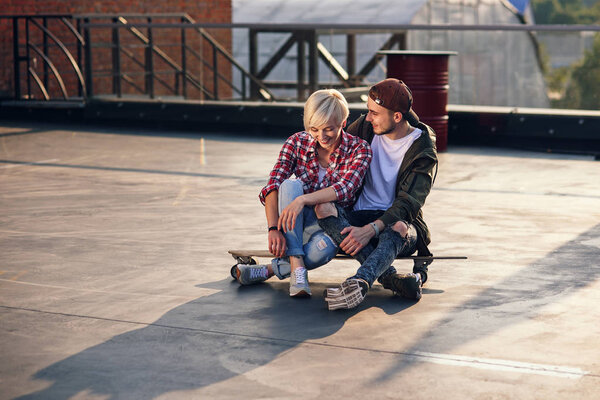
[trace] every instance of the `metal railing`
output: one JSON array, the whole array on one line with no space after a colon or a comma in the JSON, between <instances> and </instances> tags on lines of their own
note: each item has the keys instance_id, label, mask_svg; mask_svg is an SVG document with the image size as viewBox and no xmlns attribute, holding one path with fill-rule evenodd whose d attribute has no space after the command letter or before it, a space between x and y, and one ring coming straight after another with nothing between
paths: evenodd
<instances>
[{"instance_id":1,"label":"metal railing","mask_svg":"<svg viewBox=\"0 0 600 400\"><path fill-rule=\"evenodd\" d=\"M85 100L100 96L113 96L117 98L132 96L211 100L303 100L313 91L322 87L334 87L349 91L369 84L369 74L382 66L382 50L405 49L410 46L408 34L416 32L475 32L477 36L500 32L507 35L524 31L532 45L533 61L541 71L544 61L536 36L541 33L600 32L600 26L560 25L417 25L295 24L220 24L198 23L186 14L95 14L91 15L24 15L0 17L11 19L13 24L13 83L15 99L60 99ZM369 34L386 34L386 39L370 50L370 55L357 59L358 37ZM232 36L241 30L245 36L245 53L243 57L235 54ZM265 50L262 39L272 33L284 37L276 45ZM333 36L344 38L344 54L326 42ZM320 80L320 64L334 78L327 81ZM465 65L473 60L463 61L460 49L449 48L440 50L458 50L460 63ZM285 62L285 79L275 76ZM473 82L459 80L454 89ZM285 90L293 92L293 96L279 94ZM35 66L39 57L44 67ZM455 104L483 104L468 101ZM525 88L515 87L519 91L528 92ZM65 74L71 74L71 79L65 79ZM511 103L506 106L525 106ZM55 60L60 55L62 62Z\"/></svg>"},{"instance_id":2,"label":"metal railing","mask_svg":"<svg viewBox=\"0 0 600 400\"><path fill-rule=\"evenodd\" d=\"M201 94L195 98L215 100L234 99L272 101L277 100L271 89L291 88L297 91L297 100L302 101L311 92L322 86L318 81L317 63L320 59L339 80L333 87L350 88L362 85L365 77L384 56L376 53L356 72L355 59L355 33L347 33L347 69L343 68L334 56L318 38L320 32L309 26L291 29L266 26L249 27L251 60L248 69L235 59L229 50L209 33L209 29L231 28L236 25L199 24L186 14L117 14L57 15L35 15L2 16L13 21L13 43L14 99L34 100L38 91L44 100L55 98L48 89L48 79L51 74L57 82L60 98L67 100L78 100L105 95L121 97L134 94L155 98L157 85L173 96L188 99L190 87L195 89ZM260 69L258 63L258 35L270 32L288 33L290 37ZM267 79L272 70L281 62L292 47L297 49L297 82L284 82ZM60 49L77 76L77 95L68 91L59 67L49 54L49 39ZM396 32L378 50L389 50L394 46L405 47L405 32ZM175 42L158 44L155 38L168 29L179 29L179 36ZM66 29L62 34L62 41L48 26L48 21L61 21ZM95 62L95 56L104 49L110 49L110 66L106 68L106 62ZM103 78L110 78L111 91L95 91L96 82ZM208 70L210 77L200 76L191 71L189 64L194 62ZM35 54L43 60L44 67L40 77L33 64L37 64ZM40 30L42 46L32 39L32 27ZM190 45L191 35L203 42L195 47ZM140 70L126 70L122 65L127 61ZM144 53L141 58L132 49L142 46ZM110 32L110 38L97 37L99 31ZM178 48L178 56L169 53L164 48ZM21 69L24 64L28 75L22 82ZM157 69L157 61L161 61L168 69ZM239 75L239 82L234 82L231 75ZM173 83L166 80L168 75L174 76ZM178 20L177 22L160 22L165 19ZM209 50L202 53L203 44L207 45ZM144 78L141 85L138 78L141 74ZM308 72L305 66L305 58L308 62ZM135 43L129 42L125 39L133 39ZM124 86L131 89L125 93Z\"/></svg>"},{"instance_id":3,"label":"metal railing","mask_svg":"<svg viewBox=\"0 0 600 400\"><path fill-rule=\"evenodd\" d=\"M197 98L215 100L224 99L223 92L234 92L224 98L248 99L248 81L252 84L259 99L267 101L276 100L270 90L233 58L229 51L206 30L198 26L191 26L196 23L188 14L173 14L66 15L26 15L2 16L12 20L13 64L13 77L14 99L35 100L39 94L45 101L57 97L63 100L84 100L95 96L109 94L121 98L124 94L123 85L128 85L134 93L152 98L156 98L156 84L160 86L173 96L188 98L189 88L195 88L200 94ZM180 35L174 43L157 44L154 24L156 19L179 19L177 25ZM77 95L69 92L63 76L66 72L64 65L58 66L49 51L54 47L58 47L77 77ZM112 82L111 93L97 93L94 82L108 76ZM99 70L98 65L105 67L105 62L95 62L96 53L103 49L110 49L110 68ZM209 71L212 78L206 79L193 73L189 67L190 59ZM201 42L200 47L208 46L208 57L199 50L191 46L189 30L195 35L196 42ZM106 19L110 24L110 41L106 42L97 35L98 31L106 28ZM132 65L139 67L141 71L128 71L123 69L123 59L131 60ZM241 77L240 82L236 85L225 71L237 70ZM48 21L59 21L65 26L60 33L55 32L58 28L49 29ZM52 96L48 87L51 76L58 87L58 96ZM178 48L178 56L169 53L161 47ZM138 28L131 20L143 18L143 28ZM37 71L37 56L44 62L41 71ZM143 56L139 57L131 48L143 48ZM144 78L144 83L141 87L135 78L141 74ZM124 38L126 34L137 43L127 44ZM167 69L157 69L157 61L163 62ZM26 78L22 79L23 66L27 72ZM166 75L171 75L174 79L170 83ZM34 35L38 40L33 39L35 29L40 35Z\"/></svg>"},{"instance_id":4,"label":"metal railing","mask_svg":"<svg viewBox=\"0 0 600 400\"><path fill-rule=\"evenodd\" d=\"M271 101L275 99L269 89L237 62L226 48L203 28L191 25L196 23L188 14L164 14L150 15L129 14L125 15L86 15L76 17L84 20L83 29L86 36L93 37L93 31L107 28L106 23L96 21L110 18L111 42L97 44L96 48L108 47L112 49L112 69L107 73L113 78L113 94L122 97L122 83L124 82L151 98L155 98L155 82L176 96L188 97L188 90L190 86L201 92L201 98L216 100L223 99L221 85L236 94L229 97L238 97L243 100L247 99L247 80L259 88L259 94L262 100ZM176 43L168 43L163 46L178 48L179 60L162 48L163 45L157 44L155 37L165 29L154 27L162 25L155 20L164 18L176 18L180 21L172 26L180 31ZM122 71L121 55L125 56L143 69L142 73L145 77L144 89L136 86L131 72ZM144 49L143 61L138 60L123 42L123 34L130 34ZM199 63L210 71L212 77L208 80L193 73L189 67L190 59ZM91 72L86 81L93 82L95 76L102 76L102 73L94 73L92 62L92 46L88 46L89 53L85 59L91 61L86 70ZM202 48L204 43L209 46L208 55L190 45L190 36L189 31L201 42L198 47ZM242 78L237 85L225 74L220 70L237 70ZM164 62L170 70L158 70L155 64L156 59ZM161 74L172 74L175 78L172 84L161 78ZM142 23L130 19L141 19L146 20Z\"/></svg>"},{"instance_id":5,"label":"metal railing","mask_svg":"<svg viewBox=\"0 0 600 400\"><path fill-rule=\"evenodd\" d=\"M81 48L85 44L83 38L79 33L79 28L74 26L70 15L25 15L21 16L12 16L12 25L14 98L19 99L32 99L32 80L37 86L44 99L49 101L50 97L48 90L49 79L52 75L56 81L63 99L73 98L68 92L62 76L54 62L49 55L50 41L55 45L66 58L69 66L77 76L77 95L82 98L87 96L86 84L81 69ZM48 29L49 20L58 21L69 31L76 42L78 50L75 57L61 39ZM35 58L31 56L32 51L43 60L43 73L41 78L33 66ZM25 79L26 93L22 94L21 81L21 64L25 64L26 77ZM32 41L30 37L34 29L42 33L41 45ZM23 24L25 31L24 45L21 47L21 39L20 28Z\"/></svg>"}]
</instances>

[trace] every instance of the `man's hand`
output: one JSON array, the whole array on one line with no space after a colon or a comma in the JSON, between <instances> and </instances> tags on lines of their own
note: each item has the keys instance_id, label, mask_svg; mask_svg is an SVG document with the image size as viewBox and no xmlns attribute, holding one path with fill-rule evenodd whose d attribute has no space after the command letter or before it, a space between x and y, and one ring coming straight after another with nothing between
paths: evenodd
<instances>
[{"instance_id":1,"label":"man's hand","mask_svg":"<svg viewBox=\"0 0 600 400\"><path fill-rule=\"evenodd\" d=\"M302 211L305 205L303 196L299 196L292 201L288 206L283 209L279 217L278 222L278 229L282 230L286 232L294 229L297 217Z\"/></svg>"},{"instance_id":2,"label":"man's hand","mask_svg":"<svg viewBox=\"0 0 600 400\"><path fill-rule=\"evenodd\" d=\"M279 258L285 256L286 245L286 241L284 235L280 231L276 230L272 230L268 232L268 248L270 252L274 255Z\"/></svg>"},{"instance_id":3,"label":"man's hand","mask_svg":"<svg viewBox=\"0 0 600 400\"><path fill-rule=\"evenodd\" d=\"M348 233L348 236L340 243L340 247L345 253L349 255L354 256L368 243L375 234L374 229L370 225L366 225L362 227L358 227L352 226L344 228L341 232L342 235Z\"/></svg>"}]
</instances>

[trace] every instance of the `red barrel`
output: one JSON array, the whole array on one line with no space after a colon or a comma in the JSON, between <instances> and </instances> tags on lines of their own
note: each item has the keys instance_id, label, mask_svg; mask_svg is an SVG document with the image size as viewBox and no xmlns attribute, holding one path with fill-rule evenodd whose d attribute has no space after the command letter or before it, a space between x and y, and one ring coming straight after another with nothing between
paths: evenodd
<instances>
[{"instance_id":1,"label":"red barrel","mask_svg":"<svg viewBox=\"0 0 600 400\"><path fill-rule=\"evenodd\" d=\"M413 108L423 122L433 128L436 133L436 144L438 152L447 150L448 120L447 104L448 100L449 78L448 68L449 56L458 54L456 52L440 51L383 51L378 53L387 55L387 77L403 80L413 93Z\"/></svg>"}]
</instances>

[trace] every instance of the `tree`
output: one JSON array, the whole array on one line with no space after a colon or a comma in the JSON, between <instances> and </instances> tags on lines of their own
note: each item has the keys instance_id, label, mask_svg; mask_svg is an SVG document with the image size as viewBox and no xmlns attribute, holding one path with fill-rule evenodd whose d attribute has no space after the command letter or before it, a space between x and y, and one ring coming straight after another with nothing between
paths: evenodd
<instances>
[{"instance_id":1,"label":"tree","mask_svg":"<svg viewBox=\"0 0 600 400\"><path fill-rule=\"evenodd\" d=\"M552 100L552 106L560 108L587 109L600 109L600 49L600 34L596 34L592 49L586 51L581 62L571 66L552 69L548 67L548 57L542 50L544 65L543 71L550 92L559 97ZM600 23L600 0L532 0L531 4L535 19L537 24L579 24L588 25Z\"/></svg>"},{"instance_id":2,"label":"tree","mask_svg":"<svg viewBox=\"0 0 600 400\"><path fill-rule=\"evenodd\" d=\"M600 1L596 0L592 1L574 0L532 0L531 5L535 20L537 24L592 24L600 21Z\"/></svg>"},{"instance_id":3,"label":"tree","mask_svg":"<svg viewBox=\"0 0 600 400\"><path fill-rule=\"evenodd\" d=\"M564 99L564 107L571 108L596 110L600 109L600 95L599 91L600 81L600 34L596 34L592 48L586 52L583 60L581 64L573 68L570 81L568 85Z\"/></svg>"}]
</instances>

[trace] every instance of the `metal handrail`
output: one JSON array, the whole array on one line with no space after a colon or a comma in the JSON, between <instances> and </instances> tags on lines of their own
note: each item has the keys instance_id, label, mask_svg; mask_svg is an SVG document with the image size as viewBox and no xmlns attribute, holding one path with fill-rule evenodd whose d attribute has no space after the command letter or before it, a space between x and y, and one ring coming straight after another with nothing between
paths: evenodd
<instances>
[{"instance_id":1,"label":"metal handrail","mask_svg":"<svg viewBox=\"0 0 600 400\"><path fill-rule=\"evenodd\" d=\"M259 92L267 102L275 100L275 96L263 82L252 74L234 58L232 54L204 29L195 27L196 22L188 13L166 13L150 14L128 13L126 14L83 14L75 16L75 18L86 20L95 19L118 19L118 22L107 23L89 22L85 22L82 27L87 28L107 27L116 28L126 27L140 39L145 36L139 31L138 27L150 28L157 27L161 27L165 24L153 22L152 23L134 22L129 22L124 18L180 18L185 22L174 24L166 24L173 27L184 28L194 28L212 47L216 52L224 57L233 66L239 70L242 75L242 79L247 78L261 90ZM216 77L223 81L236 92L244 95L244 90L239 90L221 74L210 64L205 61L202 56L188 47L186 49L199 59L206 66L211 68ZM198 88L199 79L188 72L184 73L182 67L171 59L164 59L169 65L183 75L188 80ZM201 91L212 98L216 98L216 94L210 93L204 86ZM162 54L156 53L160 58ZM146 44L148 43L142 40Z\"/></svg>"},{"instance_id":2,"label":"metal handrail","mask_svg":"<svg viewBox=\"0 0 600 400\"><path fill-rule=\"evenodd\" d=\"M34 19L29 20L35 25L54 41L68 59L76 74L83 91L84 97L86 96L86 88L82 73L77 63L70 52L62 42L49 30Z\"/></svg>"},{"instance_id":3,"label":"metal handrail","mask_svg":"<svg viewBox=\"0 0 600 400\"><path fill-rule=\"evenodd\" d=\"M77 30L65 17L59 19L62 21L72 33L77 40L80 44L85 45L85 41L83 37Z\"/></svg>"},{"instance_id":4,"label":"metal handrail","mask_svg":"<svg viewBox=\"0 0 600 400\"><path fill-rule=\"evenodd\" d=\"M209 92L200 81L197 77L187 71L165 53L156 46L151 46L151 51L159 56L159 57L180 74L189 82L206 95L214 99L216 98L216 94ZM146 45L149 45L150 41L148 37L147 37L134 26L127 28L136 38ZM119 16L117 20L124 26L130 25L123 16Z\"/></svg>"},{"instance_id":5,"label":"metal handrail","mask_svg":"<svg viewBox=\"0 0 600 400\"><path fill-rule=\"evenodd\" d=\"M43 83L33 68L29 67L28 68L28 72L34 79L34 80L40 89L45 100L50 100L50 98L46 88L45 87Z\"/></svg>"},{"instance_id":6,"label":"metal handrail","mask_svg":"<svg viewBox=\"0 0 600 400\"><path fill-rule=\"evenodd\" d=\"M202 56L202 55L195 50L191 48L186 46L186 50L196 57L203 65L207 67L212 68L212 64L208 63ZM230 89L231 88L239 94L244 95L243 91L238 89L231 83L217 70L216 73L213 69L213 73L217 74L219 78L229 85Z\"/></svg>"},{"instance_id":7,"label":"metal handrail","mask_svg":"<svg viewBox=\"0 0 600 400\"><path fill-rule=\"evenodd\" d=\"M243 76L248 77L251 81L262 89L261 93L266 100L271 101L275 100L275 97L271 91L264 85L262 81L258 79L248 71L225 49L205 30L201 28L195 29L206 39L208 40L210 44L234 66L241 72ZM196 25L196 21L190 16L186 13L183 17L185 19L192 25Z\"/></svg>"},{"instance_id":8,"label":"metal handrail","mask_svg":"<svg viewBox=\"0 0 600 400\"><path fill-rule=\"evenodd\" d=\"M53 62L45 55L43 51L36 46L30 43L26 44L37 53L44 61L48 65L56 79L58 83L64 99L66 100L68 97L67 91L63 80ZM40 86L41 91L47 93L47 91L44 85ZM40 84L41 82L36 81L36 83Z\"/></svg>"},{"instance_id":9,"label":"metal handrail","mask_svg":"<svg viewBox=\"0 0 600 400\"><path fill-rule=\"evenodd\" d=\"M117 21L109 24L86 21L83 25L84 29L109 26L113 28L119 29L124 27L146 46L149 45L149 40L137 27L144 26L149 29L161 24L153 22L148 24L139 22L129 22L126 18L133 17L155 18L176 17L180 18L185 21L177 26L185 29L195 23L194 19L186 13L176 13L172 14L120 14L82 15L76 17L84 20L112 18ZM213 49L213 53L217 53L224 57L229 63L240 71L242 75L242 79L247 78L261 90L259 92L267 102L275 100L275 96L264 83L249 72L213 37L203 29L199 28L194 29L210 44ZM209 97L215 99L217 98L216 90L212 93L207 90L198 78L185 69L156 46L151 46L151 51L158 56L185 79ZM201 61L204 65L212 69L215 77L215 88L217 80L223 81L238 94L245 96L244 89L240 90L234 85L222 74L216 68L213 61L213 65L209 64L201 55L188 47L184 48ZM213 54L213 58L216 58L216 54Z\"/></svg>"},{"instance_id":10,"label":"metal handrail","mask_svg":"<svg viewBox=\"0 0 600 400\"><path fill-rule=\"evenodd\" d=\"M126 29L131 32L151 54L155 55L175 71L155 71L152 65L150 77L178 95L180 84L185 97L187 82L197 88L208 98L218 99L218 85L223 82L244 99L246 95L245 84L249 81L252 85L250 94L261 93L264 100L275 100L271 90L277 87L292 87L293 83L265 82L266 77L279 60L273 58L260 70L251 64L250 71L240 64L227 49L220 44L207 30L222 28L228 29L243 28L264 32L287 32L298 31L298 44L307 35L343 33L391 33L390 47L395 46L400 34L415 30L474 31L518 31L531 32L600 32L600 25L531 25L521 24L499 25L411 24L389 24L381 25L359 24L327 24L219 23L198 23L186 13L142 14L84 14L80 15L54 14L0 16L0 18L26 19L27 23L31 22L44 33L44 48L40 49L27 40L27 56L15 52L15 65L26 60L29 74L47 96L48 67L58 81L63 97L67 97L67 91L58 71L48 56L47 38L53 40L69 60L77 75L84 98L92 94L91 46L89 32L90 28L112 28L116 30ZM360 83L366 74L378 63L382 56L376 53L356 74L353 64L346 72L323 45L311 37L309 45L316 42L316 55L322 59L333 72L340 85L347 87ZM181 28L182 42L176 44L181 50L181 63L154 44L142 33L141 28L148 28L150 37L152 29L171 28ZM42 25L39 18L57 18L70 30L79 46L78 51L84 46L86 67L84 71L80 66L82 60L76 61L65 45L47 28L46 22ZM187 70L185 58L187 54L199 59L203 66L212 69L213 89L212 93L205 85L203 81ZM212 61L185 43L185 31L194 29L212 48ZM225 59L242 77L242 89L232 81L231 77L220 73L217 67L217 57ZM44 62L44 83L29 65L29 49L40 55ZM153 75L160 73L175 73L175 85L171 84ZM300 75L295 86L304 90L314 84L309 71L309 86ZM131 77L115 69L113 73L138 89ZM152 22L152 18L180 18L182 22L176 23ZM117 53L123 52L138 65L146 67L123 47L117 47ZM297 42L290 40L280 50L278 54L288 50ZM148 22L132 22L125 18L146 18ZM107 18L118 19L110 23L99 21ZM78 28L74 27L70 20L76 20ZM15 71L15 80L20 75ZM87 75L84 81L82 70Z\"/></svg>"},{"instance_id":11,"label":"metal handrail","mask_svg":"<svg viewBox=\"0 0 600 400\"><path fill-rule=\"evenodd\" d=\"M147 46L150 44L150 39L141 32L137 28L128 26L129 25L127 21L124 17L118 17L119 23L125 26L127 26L127 30L131 32L134 36ZM183 68L180 66L164 52L155 46L152 46L152 51L158 55L161 59L169 64L173 68L181 72Z\"/></svg>"},{"instance_id":12,"label":"metal handrail","mask_svg":"<svg viewBox=\"0 0 600 400\"><path fill-rule=\"evenodd\" d=\"M313 30L321 32L333 32L384 33L388 33L396 31L423 30L433 31L437 30L452 31L549 31L566 32L591 31L600 31L600 25L572 25L550 24L545 25L529 24L484 24L480 25L460 24L324 24L302 23L196 23L189 24L189 27L209 29L228 28L232 29L243 28L274 32L282 32L296 30ZM186 27L180 23L157 23L149 24L136 22L135 26L143 28L151 26L157 28L173 28ZM114 27L112 23L94 23L93 26L99 28L105 28Z\"/></svg>"}]
</instances>

